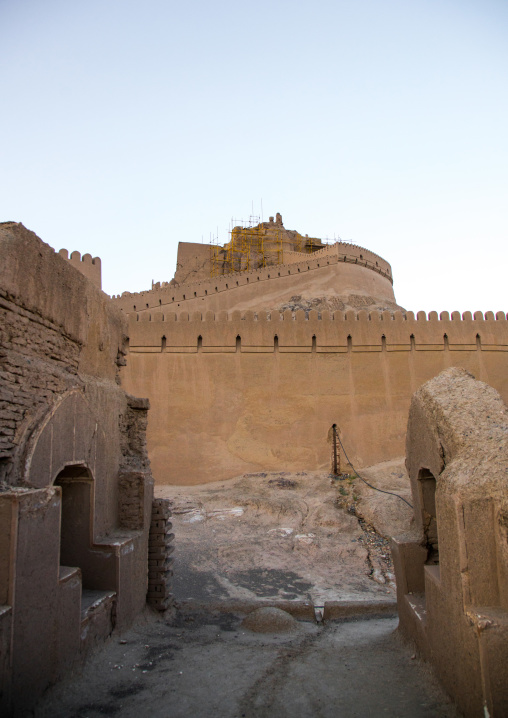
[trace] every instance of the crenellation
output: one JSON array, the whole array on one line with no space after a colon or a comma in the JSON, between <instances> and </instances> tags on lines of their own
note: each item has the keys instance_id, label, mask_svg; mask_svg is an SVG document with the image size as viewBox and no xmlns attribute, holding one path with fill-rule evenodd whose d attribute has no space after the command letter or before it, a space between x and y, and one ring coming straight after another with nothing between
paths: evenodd
<instances>
[{"instance_id":1,"label":"crenellation","mask_svg":"<svg viewBox=\"0 0 508 718\"><path fill-rule=\"evenodd\" d=\"M58 253L61 257L70 263L73 267L79 271L90 281L100 289L102 288L101 265L101 259L97 257L92 258L91 254L87 253L82 256L79 251L75 251L71 252L70 257L67 249L63 248L58 251Z\"/></svg>"},{"instance_id":2,"label":"crenellation","mask_svg":"<svg viewBox=\"0 0 508 718\"><path fill-rule=\"evenodd\" d=\"M248 285L251 279L258 281L275 281L291 276L291 270L296 269L299 274L323 269L339 263L339 257L336 249L333 251L326 247L317 251L329 254L329 262L324 266L314 255L309 259L275 265L269 267L224 275L211 279L163 287L153 286L152 290L147 290L137 293L125 292L113 298L124 311L134 311L139 301L148 299L149 309L166 300L166 303L178 303L191 301L195 299L208 297L210 293L228 292L237 290ZM344 262L364 267L389 280L392 286L393 281L389 265L379 257L371 253L375 260L370 262L366 260L358 264L359 256L348 254L343 255ZM380 260L384 263L385 267L376 266L375 262ZM363 248L358 247L356 251L368 252ZM336 244L329 247L335 248Z\"/></svg>"},{"instance_id":3,"label":"crenellation","mask_svg":"<svg viewBox=\"0 0 508 718\"><path fill-rule=\"evenodd\" d=\"M353 352L388 351L442 351L446 348L450 351L490 350L495 345L500 350L508 351L508 324L505 316L496 324L490 320L473 320L454 312L451 318L444 312L439 318L436 312L429 313L419 312L417 318L410 312L367 312L363 310L331 313L312 310L307 317L302 309L294 312L288 309L283 312L266 312L240 311L213 313L187 312L150 315L144 312L129 316L130 353L149 351L162 351L162 335L165 337L164 351L174 353L197 352L199 336L203 352L230 352L236 349L236 337L241 336L241 354L256 351L274 351L273 336L277 334L281 351L308 352L314 341L316 352L330 352L332 346L340 353L348 346L348 336ZM477 345L477 335L481 336L481 343Z\"/></svg>"},{"instance_id":4,"label":"crenellation","mask_svg":"<svg viewBox=\"0 0 508 718\"><path fill-rule=\"evenodd\" d=\"M485 318L481 312L472 313L468 310L462 314L455 310L450 317L449 312L429 312L419 311L416 316L412 311L403 312L399 310L391 311L385 310L381 311L349 310L345 312L338 310L331 312L327 310L320 311L312 309L307 316L306 311L286 309L282 312L261 310L256 312L249 310L244 311L236 310L229 312L224 310L217 313L210 310L204 312L158 312L148 313L143 311L129 314L129 318L135 322L180 321L235 321L240 318L244 321L274 321L280 319L295 320L296 314L304 321L338 321L365 322L414 323L431 324L443 322L457 322L461 323L495 321L507 321L507 315L503 312L486 312Z\"/></svg>"}]
</instances>

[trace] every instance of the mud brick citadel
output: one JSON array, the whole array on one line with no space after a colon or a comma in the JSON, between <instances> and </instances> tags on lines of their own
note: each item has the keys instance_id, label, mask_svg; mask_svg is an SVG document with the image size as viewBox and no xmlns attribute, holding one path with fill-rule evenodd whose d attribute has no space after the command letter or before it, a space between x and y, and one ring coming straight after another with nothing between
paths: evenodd
<instances>
[{"instance_id":1,"label":"mud brick citadel","mask_svg":"<svg viewBox=\"0 0 508 718\"><path fill-rule=\"evenodd\" d=\"M401 628L443 675L442 681L466 715L503 716L508 712L508 584L506 444L508 385L508 326L506 313L408 312L396 303L390 264L369 250L342 241L329 243L286 229L279 214L268 222L234 227L225 246L180 242L175 279L154 284L150 290L110 298L102 292L100 259L61 249L58 254L20 223L0 223L0 702L6 715L29 709L46 688L78 664L114 630L128 626L148 601L161 611L168 607L173 539L169 505L153 498L153 483L198 484L265 470L315 470L330 467L329 430L336 423L352 460L360 468L407 454L415 512L414 534L393 539ZM453 662L465 666L463 675L451 668Z\"/></svg>"},{"instance_id":2,"label":"mud brick citadel","mask_svg":"<svg viewBox=\"0 0 508 718\"><path fill-rule=\"evenodd\" d=\"M113 302L128 318L129 360L122 370L122 382L129 393L150 398L151 407L147 438L152 469L156 482L183 484L227 479L245 472L326 468L329 463L328 431L333 422L339 426L352 459L360 467L403 455L410 398L419 386L450 366L464 367L495 388L508 401L508 326L505 313L417 313L403 310L395 301L391 267L384 259L363 248L341 242L325 245L320 241L284 229L279 214L275 220L249 228L233 228L230 243L223 248L180 242L176 278L167 285L156 284L150 291L113 297Z\"/></svg>"}]
</instances>

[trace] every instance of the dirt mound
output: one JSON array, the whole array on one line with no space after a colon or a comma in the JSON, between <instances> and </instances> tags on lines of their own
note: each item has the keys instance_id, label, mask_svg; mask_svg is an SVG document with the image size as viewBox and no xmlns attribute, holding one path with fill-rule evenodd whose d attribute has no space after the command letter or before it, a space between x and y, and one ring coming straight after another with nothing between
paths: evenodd
<instances>
[{"instance_id":1,"label":"dirt mound","mask_svg":"<svg viewBox=\"0 0 508 718\"><path fill-rule=\"evenodd\" d=\"M264 607L255 610L248 614L242 621L242 627L254 632L261 633L288 633L298 631L299 625L295 618L285 611L275 607Z\"/></svg>"},{"instance_id":2,"label":"dirt mound","mask_svg":"<svg viewBox=\"0 0 508 718\"><path fill-rule=\"evenodd\" d=\"M381 302L373 297L367 295L363 295L349 294L351 295L337 296L329 295L308 299L300 295L294 295L287 301L278 307L278 311L282 312L288 309L295 313L298 310L303 310L308 318L310 310L325 311L344 311L352 310L357 311L361 310L372 311L387 311L391 312L400 311L405 311L405 309L393 302L385 300Z\"/></svg>"}]
</instances>

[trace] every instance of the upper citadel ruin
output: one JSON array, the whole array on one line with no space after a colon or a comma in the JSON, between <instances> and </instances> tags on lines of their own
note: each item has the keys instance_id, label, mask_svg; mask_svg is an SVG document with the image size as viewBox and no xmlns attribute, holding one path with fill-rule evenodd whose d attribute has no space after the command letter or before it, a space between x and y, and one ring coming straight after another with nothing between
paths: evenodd
<instances>
[{"instance_id":1,"label":"upper citadel ruin","mask_svg":"<svg viewBox=\"0 0 508 718\"><path fill-rule=\"evenodd\" d=\"M470 380L450 368L466 369L508 399L507 358L508 326L506 313L412 313L396 304L390 264L369 250L339 241L331 244L284 228L280 214L266 223L234 228L226 246L180 243L175 277L144 292L109 298L101 292L100 259L61 249L58 255L19 223L0 224L2 325L0 470L1 474L0 647L0 700L25 708L70 666L79 663L116 627L126 627L143 605L147 591L147 556L149 563L149 600L165 608L172 536L165 501L152 503L152 472L157 484L202 484L262 471L329 470L330 463L329 428L336 423L351 460L358 469L403 456L411 397L424 384L413 405L409 455L419 534L394 543L401 615L407 631L430 660L435 660L432 645L440 640L421 616L426 594L437 630L449 630L457 656L467 643L470 675L481 675L469 693L467 684L450 669L444 681L467 715L476 715L479 706L488 705L491 717L504 715L503 670L495 667L506 645L506 550L502 468L496 467L497 489L479 511L474 505L463 512L469 523L462 529L439 513L444 496L459 517L469 496L448 479L441 496L435 480L467 445L467 400L460 393L460 416L445 404L450 380L452 398L464 390L474 392L477 415L482 416L485 389L467 389ZM471 543L479 535L488 547L490 583L486 589L469 590L486 571L474 551L461 549L461 530ZM425 520L439 520L442 567L427 566ZM434 485L432 497L419 495L423 477ZM491 389L484 411L503 404ZM504 420L483 429L486 436L503 428ZM37 676L31 696L25 690L28 677ZM475 469L482 476L489 457L480 451L483 463ZM453 630L442 628L440 615L447 615ZM446 667L448 653L441 651L437 659ZM490 608L470 609L482 599ZM441 381L425 383L448 369Z\"/></svg>"}]
</instances>

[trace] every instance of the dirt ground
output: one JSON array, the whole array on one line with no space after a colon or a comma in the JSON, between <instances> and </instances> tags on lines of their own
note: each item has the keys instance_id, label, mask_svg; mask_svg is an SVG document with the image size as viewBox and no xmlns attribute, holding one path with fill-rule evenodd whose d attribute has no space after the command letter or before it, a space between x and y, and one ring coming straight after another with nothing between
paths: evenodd
<instances>
[{"instance_id":1,"label":"dirt ground","mask_svg":"<svg viewBox=\"0 0 508 718\"><path fill-rule=\"evenodd\" d=\"M168 619L149 617L119 638L115 636L104 650L91 659L81 676L57 685L35 709L35 718L102 718L107 715L122 718L324 718L379 716L394 718L453 718L458 715L426 668L399 639L395 630L398 619L384 618L320 625L312 622L298 623L295 632L262 634L249 632L235 615L202 614Z\"/></svg>"},{"instance_id":2,"label":"dirt ground","mask_svg":"<svg viewBox=\"0 0 508 718\"><path fill-rule=\"evenodd\" d=\"M388 539L391 535L405 533L410 526L411 509L398 498L373 491L351 472L350 477L339 480L324 472L276 472L244 475L229 481L189 487L160 486L155 489L157 497L169 497L173 505L173 524L176 541L174 568L174 594L177 602L214 603L234 599L254 602L261 599L285 601L307 601L320 608L328 601L395 600L395 585ZM402 460L381 464L361 474L385 490L393 490L410 499L409 483Z\"/></svg>"},{"instance_id":3,"label":"dirt ground","mask_svg":"<svg viewBox=\"0 0 508 718\"><path fill-rule=\"evenodd\" d=\"M88 662L83 672L50 689L33 714L37 718L98 718L109 715L118 718L272 718L325 718L377 716L396 718L453 718L458 715L426 667L398 637L393 573L388 536L406 533L411 525L411 509L398 498L371 490L353 474L338 480L325 473L295 472L248 474L227 482L191 487L157 487L157 495L172 498L176 539L174 570L175 607L162 616L147 610L130 631L112 637L108 645ZM401 459L370 468L361 475L384 490L395 491L410 501L409 482ZM333 601L371 608L370 616L357 614L343 621L321 620L324 603ZM299 607L310 607L302 621L285 614L282 623L256 622L255 608L265 604L290 606L292 615L303 617ZM236 602L242 610L227 609Z\"/></svg>"}]
</instances>

